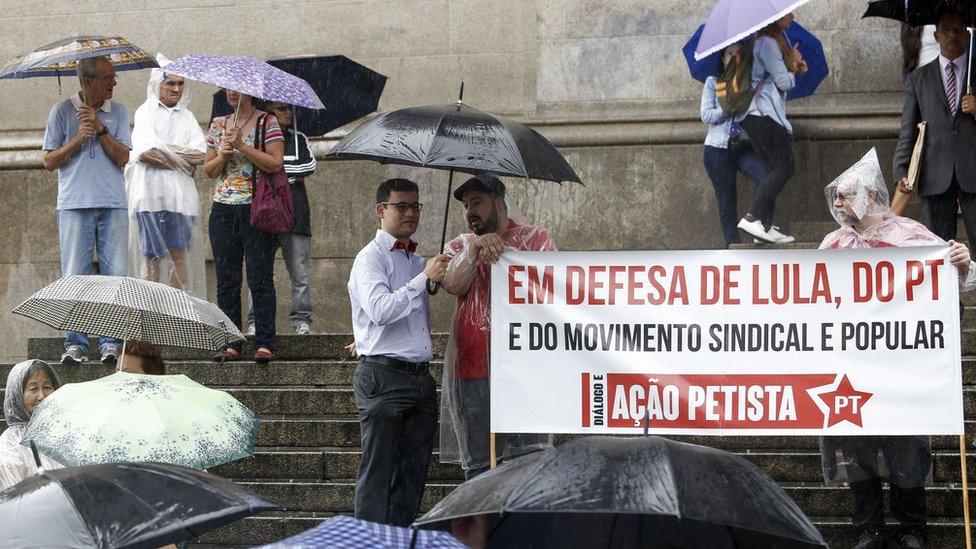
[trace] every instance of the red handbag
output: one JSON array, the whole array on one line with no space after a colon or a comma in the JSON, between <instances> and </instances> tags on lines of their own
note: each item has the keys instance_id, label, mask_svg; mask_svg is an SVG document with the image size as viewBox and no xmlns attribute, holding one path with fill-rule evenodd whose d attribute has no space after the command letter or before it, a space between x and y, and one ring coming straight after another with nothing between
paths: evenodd
<instances>
[{"instance_id":1,"label":"red handbag","mask_svg":"<svg viewBox=\"0 0 976 549\"><path fill-rule=\"evenodd\" d=\"M253 194L250 212L250 224L255 229L274 234L292 232L294 220L294 209L289 181L284 168L273 174L263 173L255 166L252 178ZM267 129L267 114L263 114L256 122L256 133L254 142L258 150L264 151L264 141Z\"/></svg>"}]
</instances>

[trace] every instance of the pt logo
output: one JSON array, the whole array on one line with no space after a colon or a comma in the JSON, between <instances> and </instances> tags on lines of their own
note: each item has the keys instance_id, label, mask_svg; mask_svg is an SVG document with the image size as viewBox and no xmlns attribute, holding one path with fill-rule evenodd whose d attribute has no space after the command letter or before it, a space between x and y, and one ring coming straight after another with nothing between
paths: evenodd
<instances>
[{"instance_id":1,"label":"pt logo","mask_svg":"<svg viewBox=\"0 0 976 549\"><path fill-rule=\"evenodd\" d=\"M810 394L822 402L821 410L825 412L825 419L827 428L845 421L849 422L859 427L863 427L861 412L873 394L855 389L845 373L834 389L830 390L833 384L823 387L811 389Z\"/></svg>"}]
</instances>

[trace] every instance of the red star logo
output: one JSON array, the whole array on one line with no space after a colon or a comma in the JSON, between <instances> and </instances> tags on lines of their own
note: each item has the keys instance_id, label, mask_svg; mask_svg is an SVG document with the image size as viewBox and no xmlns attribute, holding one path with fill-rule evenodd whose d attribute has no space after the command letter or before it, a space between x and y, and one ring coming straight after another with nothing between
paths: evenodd
<instances>
[{"instance_id":1,"label":"red star logo","mask_svg":"<svg viewBox=\"0 0 976 549\"><path fill-rule=\"evenodd\" d=\"M845 373L836 390L818 395L828 407L828 428L845 420L862 428L861 410L873 394L855 390Z\"/></svg>"}]
</instances>

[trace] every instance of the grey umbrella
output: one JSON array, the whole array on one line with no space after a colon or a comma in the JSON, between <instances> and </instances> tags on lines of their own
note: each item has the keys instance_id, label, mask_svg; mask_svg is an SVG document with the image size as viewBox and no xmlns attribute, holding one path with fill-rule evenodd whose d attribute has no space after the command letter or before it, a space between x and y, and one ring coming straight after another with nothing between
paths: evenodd
<instances>
[{"instance_id":1,"label":"grey umbrella","mask_svg":"<svg viewBox=\"0 0 976 549\"><path fill-rule=\"evenodd\" d=\"M58 280L41 289L11 311L33 319L59 330L70 330L123 339L141 339L155 344L215 350L246 338L230 319L214 304L197 298L186 292L167 285L135 278L93 275L72 275Z\"/></svg>"}]
</instances>

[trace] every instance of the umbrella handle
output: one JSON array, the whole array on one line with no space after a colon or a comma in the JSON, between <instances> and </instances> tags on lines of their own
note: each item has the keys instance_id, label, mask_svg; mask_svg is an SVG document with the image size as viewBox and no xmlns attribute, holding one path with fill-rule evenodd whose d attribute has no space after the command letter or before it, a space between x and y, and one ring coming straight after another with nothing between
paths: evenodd
<instances>
[{"instance_id":1,"label":"umbrella handle","mask_svg":"<svg viewBox=\"0 0 976 549\"><path fill-rule=\"evenodd\" d=\"M39 453L33 440L30 441L30 446L36 466L39 472L43 472L43 469L40 458Z\"/></svg>"}]
</instances>

